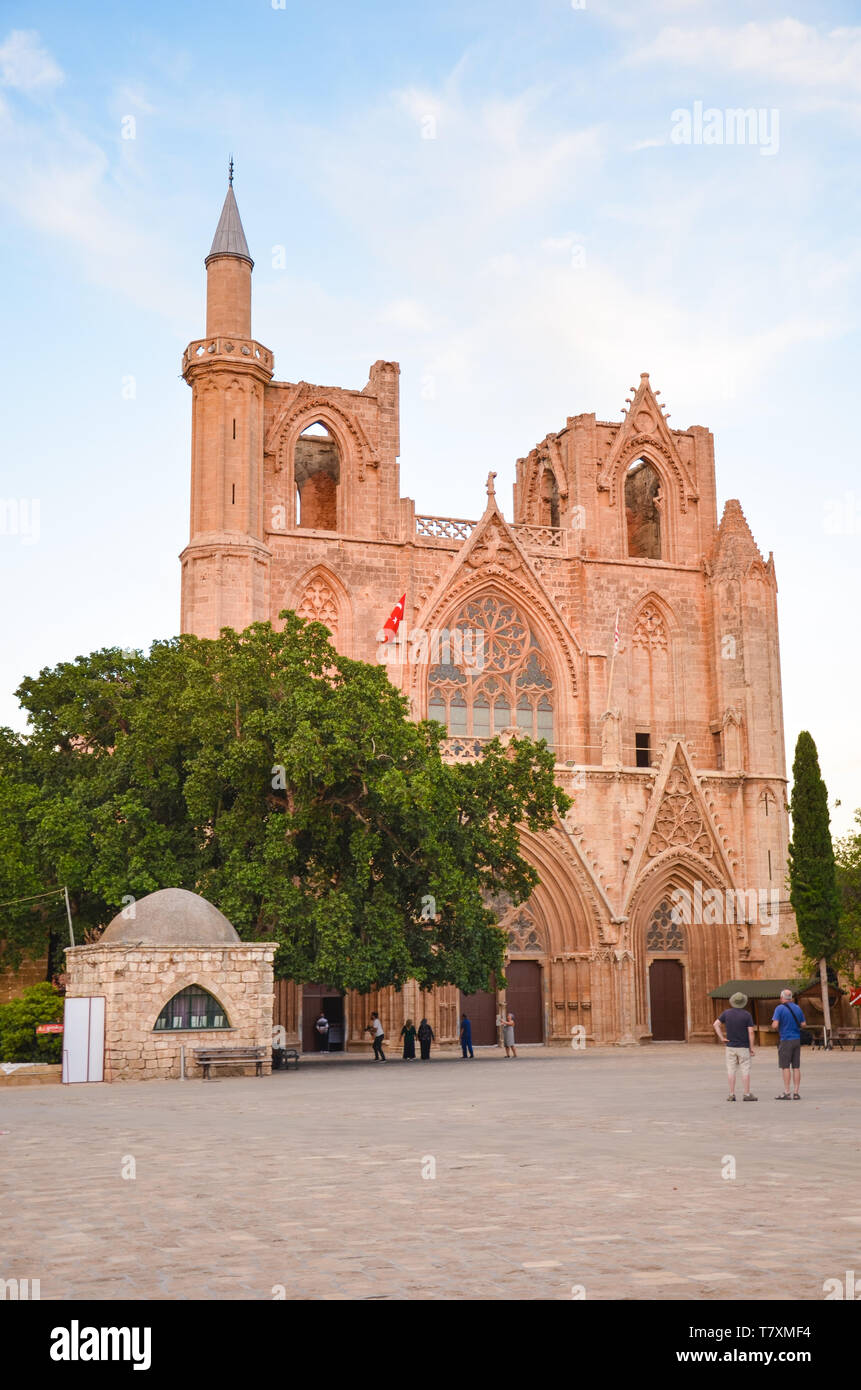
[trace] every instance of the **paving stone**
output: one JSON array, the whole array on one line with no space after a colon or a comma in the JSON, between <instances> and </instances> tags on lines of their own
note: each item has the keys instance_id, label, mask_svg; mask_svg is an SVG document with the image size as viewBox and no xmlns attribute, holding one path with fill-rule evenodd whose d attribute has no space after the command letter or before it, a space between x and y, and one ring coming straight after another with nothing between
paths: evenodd
<instances>
[{"instance_id":1,"label":"paving stone","mask_svg":"<svg viewBox=\"0 0 861 1390\"><path fill-rule=\"evenodd\" d=\"M587 1299L724 1299L742 1285L747 1299L822 1299L824 1281L861 1268L861 1177L857 1160L861 1056L804 1053L805 1102L788 1117L778 1105L727 1109L719 1048L695 1047L567 1054L535 1050L514 1070L488 1052L468 1071L442 1055L420 1073L395 1061L381 1083L368 1061L331 1059L268 1077L98 1086L16 1088L3 1096L4 1162L0 1177L0 1278L40 1278L42 1299L273 1299L276 1285L291 1299L563 1299L584 1284ZM136 1158L137 1178L124 1180L120 1169L126 1155ZM735 1159L735 1179L722 1177L728 1156ZM435 1159L436 1177L422 1177L427 1158Z\"/></svg>"}]
</instances>

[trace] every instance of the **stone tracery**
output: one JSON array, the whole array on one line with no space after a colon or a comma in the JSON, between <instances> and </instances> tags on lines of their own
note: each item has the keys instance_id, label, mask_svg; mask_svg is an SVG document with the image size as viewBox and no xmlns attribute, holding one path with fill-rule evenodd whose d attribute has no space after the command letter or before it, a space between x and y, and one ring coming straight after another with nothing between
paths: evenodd
<instances>
[{"instance_id":1,"label":"stone tracery","mask_svg":"<svg viewBox=\"0 0 861 1390\"><path fill-rule=\"evenodd\" d=\"M669 849L690 848L706 858L712 858L714 850L713 841L693 794L690 782L684 770L676 765L672 770L667 781L663 797L647 847L647 855L653 857Z\"/></svg>"},{"instance_id":2,"label":"stone tracery","mask_svg":"<svg viewBox=\"0 0 861 1390\"><path fill-rule=\"evenodd\" d=\"M307 582L296 609L297 615L308 621L318 621L325 625L333 636L338 636L339 605L337 598L332 588L320 574L314 576Z\"/></svg>"},{"instance_id":3,"label":"stone tracery","mask_svg":"<svg viewBox=\"0 0 861 1390\"><path fill-rule=\"evenodd\" d=\"M438 661L428 671L429 717L445 724L450 734L489 738L513 726L528 737L544 738L552 745L554 733L554 685L550 667L537 639L514 604L492 593L463 604L451 628L443 632Z\"/></svg>"}]
</instances>

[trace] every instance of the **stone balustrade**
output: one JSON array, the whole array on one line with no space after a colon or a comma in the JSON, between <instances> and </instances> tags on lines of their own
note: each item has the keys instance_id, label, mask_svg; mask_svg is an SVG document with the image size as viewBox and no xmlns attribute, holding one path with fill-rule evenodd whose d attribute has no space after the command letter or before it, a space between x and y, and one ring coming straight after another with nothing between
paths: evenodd
<instances>
[{"instance_id":1,"label":"stone balustrade","mask_svg":"<svg viewBox=\"0 0 861 1390\"><path fill-rule=\"evenodd\" d=\"M237 338L216 336L193 341L188 346L183 354L182 365L183 374L197 362L217 358L224 360L237 360L250 359L268 371L270 375L273 369L273 354L261 344L253 340Z\"/></svg>"}]
</instances>

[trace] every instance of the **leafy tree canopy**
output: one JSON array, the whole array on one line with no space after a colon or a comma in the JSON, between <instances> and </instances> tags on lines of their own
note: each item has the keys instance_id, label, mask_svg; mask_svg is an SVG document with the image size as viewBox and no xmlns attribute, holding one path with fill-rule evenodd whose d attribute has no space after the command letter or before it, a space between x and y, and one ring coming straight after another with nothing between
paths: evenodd
<instances>
[{"instance_id":1,"label":"leafy tree canopy","mask_svg":"<svg viewBox=\"0 0 861 1390\"><path fill-rule=\"evenodd\" d=\"M282 977L362 990L416 979L426 987L451 982L471 992L502 971L504 942L485 903L501 891L523 902L539 879L520 851L519 828L546 829L571 803L553 780L553 755L543 742L493 740L474 764L446 764L440 754L441 725L409 720L407 702L388 680L384 669L340 656L324 627L287 613L283 631L261 622L240 633L225 629L216 641L186 636L154 644L148 656L107 649L42 672L17 691L33 726L27 740L0 730L0 901L69 884L78 932L101 927L127 900L170 885L196 890L219 906L244 938L277 940L276 971ZM25 904L0 911L0 931L10 955L43 939L48 922L59 945L64 921L56 906Z\"/></svg>"}]
</instances>

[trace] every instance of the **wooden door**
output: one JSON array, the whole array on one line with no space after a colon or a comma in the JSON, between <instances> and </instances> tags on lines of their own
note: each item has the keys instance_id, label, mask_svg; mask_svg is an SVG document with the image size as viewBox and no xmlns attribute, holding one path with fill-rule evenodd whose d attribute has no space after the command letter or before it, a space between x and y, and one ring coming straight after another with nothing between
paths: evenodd
<instances>
[{"instance_id":1,"label":"wooden door","mask_svg":"<svg viewBox=\"0 0 861 1390\"><path fill-rule=\"evenodd\" d=\"M494 1045L498 1039L496 1020L498 1010L496 993L492 991L480 991L469 995L460 992L460 1016L468 1015L471 1023L472 1040L474 1045Z\"/></svg>"},{"instance_id":2,"label":"wooden door","mask_svg":"<svg viewBox=\"0 0 861 1390\"><path fill-rule=\"evenodd\" d=\"M515 1020L515 1043L544 1043L543 999L541 967L538 962L518 960L509 962L506 968L507 985L506 994L506 1012L512 1012Z\"/></svg>"},{"instance_id":3,"label":"wooden door","mask_svg":"<svg viewBox=\"0 0 861 1390\"><path fill-rule=\"evenodd\" d=\"M649 988L652 1038L657 1041L666 1040L686 1040L686 1031L684 985L684 967L679 960L653 960L649 972Z\"/></svg>"}]
</instances>

